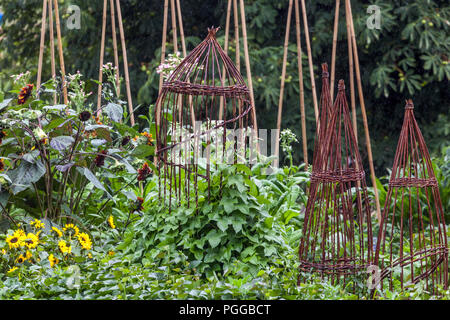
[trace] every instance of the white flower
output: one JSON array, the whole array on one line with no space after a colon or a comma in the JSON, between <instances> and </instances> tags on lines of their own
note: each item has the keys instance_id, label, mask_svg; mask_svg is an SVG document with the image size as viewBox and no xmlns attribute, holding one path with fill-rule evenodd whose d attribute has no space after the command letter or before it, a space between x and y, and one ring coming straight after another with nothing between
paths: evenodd
<instances>
[{"instance_id":1,"label":"white flower","mask_svg":"<svg viewBox=\"0 0 450 320\"><path fill-rule=\"evenodd\" d=\"M47 135L41 128L37 127L39 128L34 129L33 132L39 140L45 139L49 137Z\"/></svg>"}]
</instances>

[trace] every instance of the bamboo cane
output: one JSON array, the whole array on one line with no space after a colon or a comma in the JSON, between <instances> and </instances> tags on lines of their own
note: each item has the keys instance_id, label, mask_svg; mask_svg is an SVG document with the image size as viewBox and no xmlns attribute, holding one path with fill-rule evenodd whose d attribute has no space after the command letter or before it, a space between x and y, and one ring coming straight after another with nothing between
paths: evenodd
<instances>
[{"instance_id":1,"label":"bamboo cane","mask_svg":"<svg viewBox=\"0 0 450 320\"><path fill-rule=\"evenodd\" d=\"M176 11L174 0L170 0L171 4L171 13L172 31L173 41L174 53L176 54L178 50L177 37L176 17L175 11Z\"/></svg>"},{"instance_id":2,"label":"bamboo cane","mask_svg":"<svg viewBox=\"0 0 450 320\"><path fill-rule=\"evenodd\" d=\"M102 25L102 29L100 53L99 72L98 97L97 95L97 117L100 117L102 88L103 72L103 68L104 50L105 42L106 24L107 4L107 0L104 0L103 8Z\"/></svg>"},{"instance_id":3,"label":"bamboo cane","mask_svg":"<svg viewBox=\"0 0 450 320\"><path fill-rule=\"evenodd\" d=\"M46 22L47 10L47 0L43 0L42 16L41 25L40 46L38 63L37 80L37 86L36 86L38 93L40 88L41 82L42 69L43 61L43 56L45 45Z\"/></svg>"},{"instance_id":4,"label":"bamboo cane","mask_svg":"<svg viewBox=\"0 0 450 320\"><path fill-rule=\"evenodd\" d=\"M351 103L352 117L353 131L354 129L356 143L358 143L358 138L357 131L358 133L357 125L356 108L355 95L354 76L354 72L353 53L351 36L350 25L348 10L347 6L345 6L346 21L347 33L348 54L349 64L349 71L350 89Z\"/></svg>"},{"instance_id":5,"label":"bamboo cane","mask_svg":"<svg viewBox=\"0 0 450 320\"><path fill-rule=\"evenodd\" d=\"M288 48L289 40L289 36L292 12L293 0L289 0L289 4L287 18L285 36L283 51L283 59L282 66L281 81L279 98L278 109L277 124L277 128L275 146L275 157L276 155L275 165L277 168L279 161L279 144L281 125L282 116L282 112L284 93L285 82L287 61Z\"/></svg>"},{"instance_id":6,"label":"bamboo cane","mask_svg":"<svg viewBox=\"0 0 450 320\"><path fill-rule=\"evenodd\" d=\"M164 3L163 23L163 27L162 44L161 55L160 64L163 64L165 60L166 48L167 34L167 30L168 10L168 0L165 0ZM159 92L160 94L162 88L163 82L163 76L164 75L160 74L159 88Z\"/></svg>"},{"instance_id":7,"label":"bamboo cane","mask_svg":"<svg viewBox=\"0 0 450 320\"><path fill-rule=\"evenodd\" d=\"M117 45L116 24L115 13L114 0L110 0L110 8L112 36L113 42L114 61L116 69L115 70L115 75L117 91L117 96L120 96L120 83L119 66L118 45Z\"/></svg>"},{"instance_id":8,"label":"bamboo cane","mask_svg":"<svg viewBox=\"0 0 450 320\"><path fill-rule=\"evenodd\" d=\"M65 78L65 67L63 51L62 42L61 31L59 14L58 1L54 0L55 20L56 29L57 33L57 40L59 56L61 73L62 85L63 90L64 104L68 105L68 96L66 83Z\"/></svg>"},{"instance_id":9,"label":"bamboo cane","mask_svg":"<svg viewBox=\"0 0 450 320\"><path fill-rule=\"evenodd\" d=\"M350 27L353 48L354 60L356 75L357 84L360 102L363 120L367 148L371 175L371 179L375 196L376 210L377 218L380 223L381 220L381 212L377 188L376 183L376 178L374 170L372 152L369 132L366 112L362 88L360 72L358 53L357 48L351 8L350 0L346 0L346 4L348 8Z\"/></svg>"},{"instance_id":10,"label":"bamboo cane","mask_svg":"<svg viewBox=\"0 0 450 320\"><path fill-rule=\"evenodd\" d=\"M183 57L186 57L187 54L185 40L183 24L181 11L180 0L176 0L177 10L178 18L180 33L181 44L182 46Z\"/></svg>"},{"instance_id":11,"label":"bamboo cane","mask_svg":"<svg viewBox=\"0 0 450 320\"><path fill-rule=\"evenodd\" d=\"M128 68L128 64L124 33L122 19L120 3L120 0L116 0L117 15L118 19L119 29L121 41L122 50L124 67L125 81L128 100L128 104L130 115L130 120L132 127L135 124L133 108L132 101L129 76Z\"/></svg>"},{"instance_id":12,"label":"bamboo cane","mask_svg":"<svg viewBox=\"0 0 450 320\"><path fill-rule=\"evenodd\" d=\"M240 0L240 5L242 25L243 42L244 46L244 51L246 66L247 78L250 94L251 103L253 107L252 109L252 113L254 132L257 139L258 133L258 129L256 115L256 108L255 104L251 72L249 55L248 48L247 35L246 24L245 13L244 0Z\"/></svg>"},{"instance_id":13,"label":"bamboo cane","mask_svg":"<svg viewBox=\"0 0 450 320\"><path fill-rule=\"evenodd\" d=\"M337 40L338 30L339 18L340 0L336 0L335 14L334 23L333 35L332 54L331 65L330 86L330 93L332 101L333 101L334 92L335 72L335 64L336 54Z\"/></svg>"},{"instance_id":14,"label":"bamboo cane","mask_svg":"<svg viewBox=\"0 0 450 320\"><path fill-rule=\"evenodd\" d=\"M234 19L235 39L235 57L236 67L239 72L240 72L240 48L239 29L239 20L238 9L237 0L233 0L233 9Z\"/></svg>"},{"instance_id":15,"label":"bamboo cane","mask_svg":"<svg viewBox=\"0 0 450 320\"><path fill-rule=\"evenodd\" d=\"M309 36L309 32L307 19L306 12L305 0L301 0L302 9L304 25L305 35L306 44L308 56L308 61L309 65L311 82L311 86L313 97L314 110L315 114L316 122L318 124L319 115L318 108L318 103L317 99L315 82L314 78L314 74L312 58L310 41Z\"/></svg>"},{"instance_id":16,"label":"bamboo cane","mask_svg":"<svg viewBox=\"0 0 450 320\"><path fill-rule=\"evenodd\" d=\"M56 82L56 72L55 53L54 34L53 13L52 1L50 0L48 1L49 21L49 32L50 44L51 62L51 66L52 78L55 84ZM57 97L56 90L53 95L53 103L56 104L57 102Z\"/></svg>"},{"instance_id":17,"label":"bamboo cane","mask_svg":"<svg viewBox=\"0 0 450 320\"><path fill-rule=\"evenodd\" d=\"M299 5L298 0L295 0L295 9L296 31L297 55L299 84L300 110L301 118L302 140L303 151L305 167L306 171L308 167L307 137L306 132L306 120L304 98L304 87L303 78L302 55L300 35L301 33L300 26L300 22Z\"/></svg>"},{"instance_id":18,"label":"bamboo cane","mask_svg":"<svg viewBox=\"0 0 450 320\"><path fill-rule=\"evenodd\" d=\"M230 23L231 7L231 1L233 0L228 0L227 9L226 19L225 28L224 52L227 56L228 52L229 32ZM224 97L223 96L220 97L219 114L219 120L223 120ZM225 64L222 68L222 77L221 81L223 87L226 77L225 72L226 72L225 68Z\"/></svg>"}]
</instances>

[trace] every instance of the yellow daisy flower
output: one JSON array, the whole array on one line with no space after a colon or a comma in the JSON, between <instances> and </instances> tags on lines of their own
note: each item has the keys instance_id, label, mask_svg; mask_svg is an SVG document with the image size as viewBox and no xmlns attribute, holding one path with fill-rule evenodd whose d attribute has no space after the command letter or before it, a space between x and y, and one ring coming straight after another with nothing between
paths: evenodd
<instances>
[{"instance_id":1,"label":"yellow daisy flower","mask_svg":"<svg viewBox=\"0 0 450 320\"><path fill-rule=\"evenodd\" d=\"M70 232L70 230L73 230L74 231L74 235L77 236L79 233L79 228L73 224L71 222L70 224L66 224L63 229L63 232Z\"/></svg>"},{"instance_id":2,"label":"yellow daisy flower","mask_svg":"<svg viewBox=\"0 0 450 320\"><path fill-rule=\"evenodd\" d=\"M18 236L18 237L22 238L26 237L26 234L24 230L22 229L18 229L14 231L14 235Z\"/></svg>"},{"instance_id":3,"label":"yellow daisy flower","mask_svg":"<svg viewBox=\"0 0 450 320\"><path fill-rule=\"evenodd\" d=\"M27 248L31 249L36 247L38 245L39 241L38 235L32 233L28 233L25 239L24 238L24 242Z\"/></svg>"},{"instance_id":4,"label":"yellow daisy flower","mask_svg":"<svg viewBox=\"0 0 450 320\"><path fill-rule=\"evenodd\" d=\"M8 273L12 273L18 269L18 267L13 267L9 269L8 272Z\"/></svg>"},{"instance_id":5,"label":"yellow daisy flower","mask_svg":"<svg viewBox=\"0 0 450 320\"><path fill-rule=\"evenodd\" d=\"M21 237L15 234L7 236L6 241L8 244L10 249L17 248L21 246L22 239L21 238Z\"/></svg>"},{"instance_id":6,"label":"yellow daisy flower","mask_svg":"<svg viewBox=\"0 0 450 320\"><path fill-rule=\"evenodd\" d=\"M56 227L52 227L51 230L52 232L57 233L55 234L59 237L62 237L63 235L61 231Z\"/></svg>"},{"instance_id":7,"label":"yellow daisy flower","mask_svg":"<svg viewBox=\"0 0 450 320\"><path fill-rule=\"evenodd\" d=\"M60 250L63 254L67 254L71 253L71 246L68 246L65 240L60 240L62 241L59 241L58 245Z\"/></svg>"},{"instance_id":8,"label":"yellow daisy flower","mask_svg":"<svg viewBox=\"0 0 450 320\"><path fill-rule=\"evenodd\" d=\"M4 249L2 249L1 253L2 251L2 255L6 255L6 250Z\"/></svg>"},{"instance_id":9,"label":"yellow daisy flower","mask_svg":"<svg viewBox=\"0 0 450 320\"><path fill-rule=\"evenodd\" d=\"M30 225L34 227L36 229L40 229L45 227L44 223L40 222L42 221L38 219L33 220L35 221L30 222Z\"/></svg>"},{"instance_id":10,"label":"yellow daisy flower","mask_svg":"<svg viewBox=\"0 0 450 320\"><path fill-rule=\"evenodd\" d=\"M115 254L115 252L113 251L109 251L108 254L110 256L114 256Z\"/></svg>"},{"instance_id":11,"label":"yellow daisy flower","mask_svg":"<svg viewBox=\"0 0 450 320\"><path fill-rule=\"evenodd\" d=\"M19 263L19 264L23 263L26 259L22 254L15 260L15 263Z\"/></svg>"},{"instance_id":12,"label":"yellow daisy flower","mask_svg":"<svg viewBox=\"0 0 450 320\"><path fill-rule=\"evenodd\" d=\"M116 227L114 221L114 217L111 215L110 215L107 221L108 221L109 226L113 229L117 228Z\"/></svg>"},{"instance_id":13,"label":"yellow daisy flower","mask_svg":"<svg viewBox=\"0 0 450 320\"><path fill-rule=\"evenodd\" d=\"M52 254L50 254L48 258L51 267L54 267L54 265L58 264L59 260L60 259L58 259Z\"/></svg>"},{"instance_id":14,"label":"yellow daisy flower","mask_svg":"<svg viewBox=\"0 0 450 320\"><path fill-rule=\"evenodd\" d=\"M78 240L83 249L88 250L90 250L92 247L92 242L88 234L84 233L82 233L78 235Z\"/></svg>"},{"instance_id":15,"label":"yellow daisy flower","mask_svg":"<svg viewBox=\"0 0 450 320\"><path fill-rule=\"evenodd\" d=\"M32 257L32 253L31 252L27 250L25 257L26 260L28 260Z\"/></svg>"}]
</instances>

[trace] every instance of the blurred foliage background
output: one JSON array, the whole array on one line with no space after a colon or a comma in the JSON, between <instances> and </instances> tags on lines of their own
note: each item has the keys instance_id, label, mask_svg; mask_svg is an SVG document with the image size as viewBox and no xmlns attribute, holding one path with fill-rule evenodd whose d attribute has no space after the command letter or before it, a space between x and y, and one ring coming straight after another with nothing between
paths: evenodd
<instances>
[{"instance_id":1,"label":"blurred foliage background","mask_svg":"<svg viewBox=\"0 0 450 320\"><path fill-rule=\"evenodd\" d=\"M403 119L404 99L412 98L415 104L416 116L432 154L439 154L449 143L449 91L450 7L448 1L429 0L399 1L374 0L370 1L352 1L353 14L361 67L363 88L377 175L385 175L392 162ZM246 0L248 38L259 128L275 128L281 73L284 38L288 1ZM121 0L134 105L141 104L138 113L146 113L156 100L159 76L155 71L160 59L163 18L163 1ZM4 13L0 34L0 91L7 92L11 85L11 75L29 70L36 75L39 47L42 0L1 0L0 11ZM65 54L66 72L73 74L78 70L87 77L97 79L98 72L103 1L79 0L59 0ZM217 35L223 44L227 0L181 0L183 19L188 51L192 50L207 34L207 28L213 25L223 27ZM320 63L327 62L330 66L334 15L334 1L317 0L306 2L318 97L320 93ZM295 27L293 23L291 29L282 128L290 128L301 138L295 34ZM337 52L336 79L341 78L348 82L348 59L344 9L341 3L341 11ZM313 149L315 126L306 50L303 59L307 121L308 148L311 158ZM371 13L366 13L369 5L378 5L381 9L381 29L369 30L365 24ZM67 29L66 22L70 15L68 5L78 5L81 10L81 30ZM367 161L359 103L357 98L359 138L362 157ZM108 19L105 63L113 60L111 29ZM50 57L47 33L43 80L50 78ZM303 159L300 138L294 153L294 162L299 163ZM230 56L234 59L234 42L230 41ZM306 49L302 34L302 49ZM243 65L243 52L241 43L241 57ZM168 52L173 50L169 43Z\"/></svg>"}]
</instances>

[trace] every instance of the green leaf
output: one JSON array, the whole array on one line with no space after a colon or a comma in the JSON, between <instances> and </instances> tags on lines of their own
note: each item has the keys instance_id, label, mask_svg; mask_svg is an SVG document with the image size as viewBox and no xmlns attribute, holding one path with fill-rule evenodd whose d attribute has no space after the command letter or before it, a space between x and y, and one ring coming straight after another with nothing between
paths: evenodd
<instances>
[{"instance_id":1,"label":"green leaf","mask_svg":"<svg viewBox=\"0 0 450 320\"><path fill-rule=\"evenodd\" d=\"M110 102L110 104L109 102L105 108L105 111L110 119L115 122L119 122L122 120L123 116L123 109L120 105Z\"/></svg>"},{"instance_id":2,"label":"green leaf","mask_svg":"<svg viewBox=\"0 0 450 320\"><path fill-rule=\"evenodd\" d=\"M110 195L102 184L92 172L88 168L84 168L83 173L84 175L94 186L103 191L111 198L111 195Z\"/></svg>"},{"instance_id":3,"label":"green leaf","mask_svg":"<svg viewBox=\"0 0 450 320\"><path fill-rule=\"evenodd\" d=\"M143 159L144 159L152 155L154 155L154 146L144 145L139 145L133 150L132 155L138 158Z\"/></svg>"},{"instance_id":4,"label":"green leaf","mask_svg":"<svg viewBox=\"0 0 450 320\"><path fill-rule=\"evenodd\" d=\"M222 217L217 221L217 225L222 232L225 232L228 228L229 221L226 217Z\"/></svg>"},{"instance_id":5,"label":"green leaf","mask_svg":"<svg viewBox=\"0 0 450 320\"><path fill-rule=\"evenodd\" d=\"M8 171L8 176L13 183L11 186L11 190L14 195L26 189L31 186L31 184L36 182L45 174L46 170L44 164L39 160L34 163L26 162L28 161L22 161L20 165L16 169Z\"/></svg>"},{"instance_id":6,"label":"green leaf","mask_svg":"<svg viewBox=\"0 0 450 320\"><path fill-rule=\"evenodd\" d=\"M223 234L220 233L216 230L211 230L206 236L206 238L210 244L212 248L214 248L218 246L221 240L221 238Z\"/></svg>"},{"instance_id":7,"label":"green leaf","mask_svg":"<svg viewBox=\"0 0 450 320\"><path fill-rule=\"evenodd\" d=\"M65 150L70 147L75 140L73 137L69 136L60 136L53 138L50 142L50 146L56 150L61 151Z\"/></svg>"}]
</instances>

